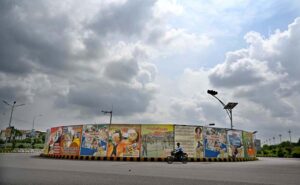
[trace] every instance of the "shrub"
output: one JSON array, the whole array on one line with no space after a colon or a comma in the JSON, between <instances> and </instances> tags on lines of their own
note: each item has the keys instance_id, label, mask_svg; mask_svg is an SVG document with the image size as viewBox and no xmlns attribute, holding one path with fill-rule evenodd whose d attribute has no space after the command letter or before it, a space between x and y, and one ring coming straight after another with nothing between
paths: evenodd
<instances>
[{"instance_id":1,"label":"shrub","mask_svg":"<svg viewBox=\"0 0 300 185\"><path fill-rule=\"evenodd\" d=\"M277 156L280 157L284 157L284 153L282 149L280 147L277 153Z\"/></svg>"},{"instance_id":2,"label":"shrub","mask_svg":"<svg viewBox=\"0 0 300 185\"><path fill-rule=\"evenodd\" d=\"M300 153L294 153L293 152L292 157L296 158L300 158Z\"/></svg>"}]
</instances>

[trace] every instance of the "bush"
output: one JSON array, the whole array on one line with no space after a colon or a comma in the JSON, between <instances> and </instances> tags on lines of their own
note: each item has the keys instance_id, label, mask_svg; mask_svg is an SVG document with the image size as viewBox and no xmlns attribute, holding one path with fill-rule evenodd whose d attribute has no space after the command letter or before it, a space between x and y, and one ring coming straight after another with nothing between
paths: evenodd
<instances>
[{"instance_id":1,"label":"bush","mask_svg":"<svg viewBox=\"0 0 300 185\"><path fill-rule=\"evenodd\" d=\"M277 153L277 156L280 157L284 157L284 153L282 149L280 147Z\"/></svg>"},{"instance_id":2,"label":"bush","mask_svg":"<svg viewBox=\"0 0 300 185\"><path fill-rule=\"evenodd\" d=\"M5 144L5 140L1 139L0 140L0 144Z\"/></svg>"},{"instance_id":3,"label":"bush","mask_svg":"<svg viewBox=\"0 0 300 185\"><path fill-rule=\"evenodd\" d=\"M300 153L294 153L293 152L292 157L296 158L300 158Z\"/></svg>"}]
</instances>

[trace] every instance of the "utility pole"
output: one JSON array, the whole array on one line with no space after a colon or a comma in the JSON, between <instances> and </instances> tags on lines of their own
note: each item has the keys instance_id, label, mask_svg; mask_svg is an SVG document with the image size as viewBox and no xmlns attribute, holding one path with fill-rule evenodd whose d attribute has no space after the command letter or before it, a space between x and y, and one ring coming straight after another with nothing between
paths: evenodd
<instances>
[{"instance_id":1,"label":"utility pole","mask_svg":"<svg viewBox=\"0 0 300 185\"><path fill-rule=\"evenodd\" d=\"M225 105L226 104L217 97L215 96L219 93L217 91L211 90L207 90L207 93L211 95L219 101L222 105L228 115L230 120L230 125L231 123L230 127L232 131L233 127L233 121L232 110L238 103L233 102L229 102L229 103Z\"/></svg>"},{"instance_id":2,"label":"utility pole","mask_svg":"<svg viewBox=\"0 0 300 185\"><path fill-rule=\"evenodd\" d=\"M279 133L280 143L282 142L281 139L282 135L280 134Z\"/></svg>"},{"instance_id":3,"label":"utility pole","mask_svg":"<svg viewBox=\"0 0 300 185\"><path fill-rule=\"evenodd\" d=\"M103 112L105 114L110 114L110 126L112 122L112 117L113 111L112 110L110 111L102 111L104 110L100 111Z\"/></svg>"},{"instance_id":4,"label":"utility pole","mask_svg":"<svg viewBox=\"0 0 300 185\"><path fill-rule=\"evenodd\" d=\"M10 135L9 133L8 141L10 142L11 138L11 135L14 134L14 130L11 125L12 119L14 108L25 105L26 104L22 104L16 105L16 101L13 102L13 104L9 104L7 101L3 100L2 101L3 103L11 107L11 112L9 122L9 128L11 131ZM7 137L5 143L5 147L6 149L7 141Z\"/></svg>"},{"instance_id":5,"label":"utility pole","mask_svg":"<svg viewBox=\"0 0 300 185\"><path fill-rule=\"evenodd\" d=\"M35 124L35 120L37 117L41 117L43 115L41 114L38 115L33 117L32 129L31 134L31 141L32 149L34 149L34 142L35 132L34 128Z\"/></svg>"},{"instance_id":6,"label":"utility pole","mask_svg":"<svg viewBox=\"0 0 300 185\"><path fill-rule=\"evenodd\" d=\"M290 142L291 144L291 130L289 130L288 132L289 134Z\"/></svg>"}]
</instances>

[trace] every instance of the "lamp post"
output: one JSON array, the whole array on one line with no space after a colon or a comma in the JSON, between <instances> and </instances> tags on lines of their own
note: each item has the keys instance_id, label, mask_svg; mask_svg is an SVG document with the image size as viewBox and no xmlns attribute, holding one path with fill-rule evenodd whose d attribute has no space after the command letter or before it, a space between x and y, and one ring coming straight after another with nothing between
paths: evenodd
<instances>
[{"instance_id":1,"label":"lamp post","mask_svg":"<svg viewBox=\"0 0 300 185\"><path fill-rule=\"evenodd\" d=\"M11 112L9 122L9 129L11 129L11 134L10 132L8 139L10 143L11 137L11 136L14 132L14 131L11 126L12 119L14 108L19 107L24 105L26 104L22 104L16 105L16 101L13 102L13 104L9 104L7 101L3 100L2 101L3 103L11 107ZM5 148L6 148L7 142L7 138L6 136L5 144Z\"/></svg>"},{"instance_id":2,"label":"lamp post","mask_svg":"<svg viewBox=\"0 0 300 185\"><path fill-rule=\"evenodd\" d=\"M283 141L281 139L282 135L280 134L279 133L280 143Z\"/></svg>"},{"instance_id":3,"label":"lamp post","mask_svg":"<svg viewBox=\"0 0 300 185\"><path fill-rule=\"evenodd\" d=\"M290 142L291 144L291 130L289 130L288 132L289 134Z\"/></svg>"},{"instance_id":4,"label":"lamp post","mask_svg":"<svg viewBox=\"0 0 300 185\"><path fill-rule=\"evenodd\" d=\"M207 93L211 95L219 101L222 105L229 117L231 126L230 128L233 129L233 124L232 109L239 103L234 102L230 102L225 105L226 104L222 102L224 101L222 101L217 97L215 96L219 93L217 91L211 90L207 90Z\"/></svg>"},{"instance_id":5,"label":"lamp post","mask_svg":"<svg viewBox=\"0 0 300 185\"><path fill-rule=\"evenodd\" d=\"M39 117L44 116L41 114L38 115L33 117L32 129L31 134L31 141L32 149L34 149L34 142L35 132L34 130L35 120L38 116Z\"/></svg>"},{"instance_id":6,"label":"lamp post","mask_svg":"<svg viewBox=\"0 0 300 185\"><path fill-rule=\"evenodd\" d=\"M16 105L16 101L13 102L13 104L9 104L7 101L3 100L2 101L3 103L11 107L11 111L9 123L9 127L11 127L11 124L13 112L15 107L17 107L25 105L26 104L22 104Z\"/></svg>"},{"instance_id":7,"label":"lamp post","mask_svg":"<svg viewBox=\"0 0 300 185\"><path fill-rule=\"evenodd\" d=\"M104 110L100 111L105 114L110 114L110 126L112 122L112 117L113 111L112 110L110 111L102 111Z\"/></svg>"}]
</instances>

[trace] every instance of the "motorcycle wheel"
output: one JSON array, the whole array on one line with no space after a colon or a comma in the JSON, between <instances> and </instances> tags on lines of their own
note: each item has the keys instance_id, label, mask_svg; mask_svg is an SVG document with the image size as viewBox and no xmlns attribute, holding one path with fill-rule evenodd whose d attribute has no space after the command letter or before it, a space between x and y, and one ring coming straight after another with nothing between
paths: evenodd
<instances>
[{"instance_id":1,"label":"motorcycle wheel","mask_svg":"<svg viewBox=\"0 0 300 185\"><path fill-rule=\"evenodd\" d=\"M182 163L185 164L188 162L188 159L185 155L182 159Z\"/></svg>"},{"instance_id":2,"label":"motorcycle wheel","mask_svg":"<svg viewBox=\"0 0 300 185\"><path fill-rule=\"evenodd\" d=\"M167 159L166 159L168 164L172 164L174 160L175 159L171 156L168 156Z\"/></svg>"}]
</instances>

